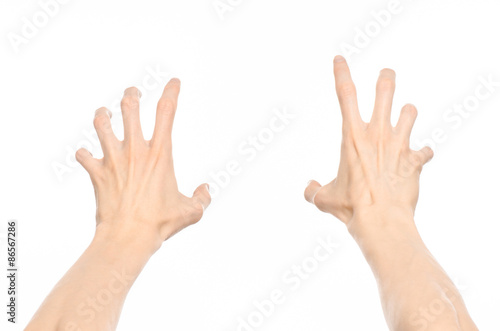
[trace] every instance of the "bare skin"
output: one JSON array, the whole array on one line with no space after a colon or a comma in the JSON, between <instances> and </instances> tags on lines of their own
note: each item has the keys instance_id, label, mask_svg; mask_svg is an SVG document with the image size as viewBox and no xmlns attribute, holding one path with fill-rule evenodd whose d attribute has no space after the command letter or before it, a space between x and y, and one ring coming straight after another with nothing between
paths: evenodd
<instances>
[{"instance_id":1,"label":"bare skin","mask_svg":"<svg viewBox=\"0 0 500 331\"><path fill-rule=\"evenodd\" d=\"M426 147L419 151L412 151L409 146L410 134L418 112L413 105L403 106L397 126L393 127L390 120L393 97L395 89L395 72L389 69L382 70L376 88L375 106L370 123L366 123L361 119L357 103L356 89L344 58L337 56L334 61L334 71L337 93L343 117L341 155L337 178L323 187L317 181L311 181L305 191L305 198L323 211L332 214L344 223L361 249L377 280L384 314L390 330L405 331L434 331L478 330L468 313L459 291L425 246L418 232L413 219L419 192L419 179L422 168L433 156L432 150Z\"/></svg>"},{"instance_id":2,"label":"bare skin","mask_svg":"<svg viewBox=\"0 0 500 331\"><path fill-rule=\"evenodd\" d=\"M416 229L413 217L418 198L419 178L423 165L433 157L429 147L417 152L409 149L409 137L416 115L416 109L411 104L404 107L396 127L391 127L390 116L395 85L395 73L387 68L381 72L377 87L377 95L373 117L368 125L361 120L357 106L356 91L345 60L338 56L335 61L336 86L343 117L341 160L337 178L323 187L313 180L306 189L305 197L322 211L330 213L344 222L364 254L376 277L387 322L391 330L477 330L456 287L426 248ZM95 236L88 248L54 288L32 319L25 330L115 330L126 295L148 260L160 247L164 241L187 226L200 220L210 201L207 184L201 184L190 199L178 191L173 168L171 134L180 86L180 82L174 78L168 83L158 104L155 130L151 141L144 140L139 119L139 105L140 93L135 87L125 91L122 103L125 133L124 141L119 141L112 132L108 110L104 108L97 109L94 122L104 153L103 159L96 160L87 150L78 150L76 158L89 173L95 189L97 208Z\"/></svg>"},{"instance_id":3,"label":"bare skin","mask_svg":"<svg viewBox=\"0 0 500 331\"><path fill-rule=\"evenodd\" d=\"M171 134L180 86L179 79L172 79L166 86L158 103L154 134L150 141L144 140L139 119L140 91L135 87L125 90L121 105L125 130L124 141L119 141L111 130L110 113L105 107L96 111L94 123L104 154L103 159L96 159L87 151L81 148L75 156L89 174L95 189L97 208L96 218L97 222L95 236L88 248L57 284L45 300L25 330L115 330L126 295L148 260L160 247L165 240L184 228L200 220L211 199L206 184L199 185L190 199L178 191L173 167Z\"/></svg>"}]
</instances>

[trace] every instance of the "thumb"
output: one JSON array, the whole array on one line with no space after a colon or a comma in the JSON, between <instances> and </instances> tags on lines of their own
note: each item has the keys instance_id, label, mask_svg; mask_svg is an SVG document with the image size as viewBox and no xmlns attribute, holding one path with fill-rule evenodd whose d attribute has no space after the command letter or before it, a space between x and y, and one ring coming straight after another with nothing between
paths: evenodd
<instances>
[{"instance_id":1,"label":"thumb","mask_svg":"<svg viewBox=\"0 0 500 331\"><path fill-rule=\"evenodd\" d=\"M92 175L98 164L98 162L88 150L84 148L80 148L76 153L75 156L76 160L80 163L89 174Z\"/></svg>"},{"instance_id":2,"label":"thumb","mask_svg":"<svg viewBox=\"0 0 500 331\"><path fill-rule=\"evenodd\" d=\"M192 199L195 203L200 203L202 206L204 211L210 205L211 201L211 197L209 191L209 185L205 183L197 187L193 194Z\"/></svg>"},{"instance_id":3,"label":"thumb","mask_svg":"<svg viewBox=\"0 0 500 331\"><path fill-rule=\"evenodd\" d=\"M422 166L429 162L433 157L434 156L434 152L433 151L430 147L426 146L419 151L417 152L420 154L420 158L422 163Z\"/></svg>"},{"instance_id":4,"label":"thumb","mask_svg":"<svg viewBox=\"0 0 500 331\"><path fill-rule=\"evenodd\" d=\"M321 188L322 187L317 181L313 180L309 181L307 186L304 192L304 196L307 201L313 204L314 204L314 198L317 193Z\"/></svg>"}]
</instances>

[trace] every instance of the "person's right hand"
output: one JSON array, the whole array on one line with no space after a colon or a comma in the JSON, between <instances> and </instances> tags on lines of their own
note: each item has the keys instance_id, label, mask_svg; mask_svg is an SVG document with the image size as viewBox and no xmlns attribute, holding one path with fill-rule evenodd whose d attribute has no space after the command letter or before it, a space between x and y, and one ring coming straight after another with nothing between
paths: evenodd
<instances>
[{"instance_id":1,"label":"person's right hand","mask_svg":"<svg viewBox=\"0 0 500 331\"><path fill-rule=\"evenodd\" d=\"M348 66L344 58L337 56L334 61L334 71L337 93L343 118L341 156L337 178L323 187L317 181L311 181L305 191L305 198L323 211L332 214L349 226L356 215L375 212L382 213L400 210L413 216L418 197L419 187L419 176L424 164L432 158L433 152L428 146L419 151L412 151L409 146L410 133L417 115L416 107L409 104L403 107L398 123L394 128L391 124L391 111L395 85L395 72L389 69L382 70L376 86L376 97L374 110L370 123L366 123L361 119L357 102L356 89L351 77Z\"/></svg>"}]
</instances>

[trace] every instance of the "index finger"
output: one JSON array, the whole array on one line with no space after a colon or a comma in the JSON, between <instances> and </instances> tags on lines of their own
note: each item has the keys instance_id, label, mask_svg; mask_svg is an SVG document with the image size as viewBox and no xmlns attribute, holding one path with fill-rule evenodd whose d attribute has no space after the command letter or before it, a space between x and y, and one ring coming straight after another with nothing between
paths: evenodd
<instances>
[{"instance_id":1,"label":"index finger","mask_svg":"<svg viewBox=\"0 0 500 331\"><path fill-rule=\"evenodd\" d=\"M351 76L349 68L344 57L337 55L334 60L334 71L336 90L342 114L344 124L352 126L359 126L362 122L359 112L357 100L357 95L355 86Z\"/></svg>"},{"instance_id":2,"label":"index finger","mask_svg":"<svg viewBox=\"0 0 500 331\"><path fill-rule=\"evenodd\" d=\"M152 142L156 144L170 144L174 118L177 106L178 97L180 90L180 80L176 78L172 78L166 85L157 106L156 121L153 135Z\"/></svg>"}]
</instances>

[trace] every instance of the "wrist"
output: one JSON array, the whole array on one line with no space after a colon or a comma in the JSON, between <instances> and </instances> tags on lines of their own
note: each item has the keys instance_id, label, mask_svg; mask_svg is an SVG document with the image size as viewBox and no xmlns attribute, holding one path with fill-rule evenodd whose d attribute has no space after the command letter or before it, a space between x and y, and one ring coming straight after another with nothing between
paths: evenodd
<instances>
[{"instance_id":1,"label":"wrist","mask_svg":"<svg viewBox=\"0 0 500 331\"><path fill-rule=\"evenodd\" d=\"M398 207L382 207L377 206L359 211L348 225L348 230L360 248L368 263L376 275L380 277L387 276L393 272L395 267L399 266L413 259L416 253L421 253L426 254L426 247L418 232L414 222L412 209L406 209Z\"/></svg>"},{"instance_id":2,"label":"wrist","mask_svg":"<svg viewBox=\"0 0 500 331\"><path fill-rule=\"evenodd\" d=\"M347 224L348 231L351 235L358 243L363 242L370 242L382 238L386 241L394 239L395 240L402 237L420 239L414 220L414 209L406 207L389 205L374 205L369 207L355 210L351 219Z\"/></svg>"},{"instance_id":3,"label":"wrist","mask_svg":"<svg viewBox=\"0 0 500 331\"><path fill-rule=\"evenodd\" d=\"M348 231L353 237L370 236L372 232L382 231L390 226L391 228L398 227L404 228L414 224L413 216L415 211L411 208L391 205L372 205L355 209L351 218L346 224Z\"/></svg>"},{"instance_id":4,"label":"wrist","mask_svg":"<svg viewBox=\"0 0 500 331\"><path fill-rule=\"evenodd\" d=\"M135 257L144 259L148 259L161 247L162 241L157 232L149 228L142 224L136 224L125 221L119 221L115 222L102 222L97 225L93 242L101 245L105 245L108 249L126 254L131 254L133 255L128 257Z\"/></svg>"}]
</instances>

